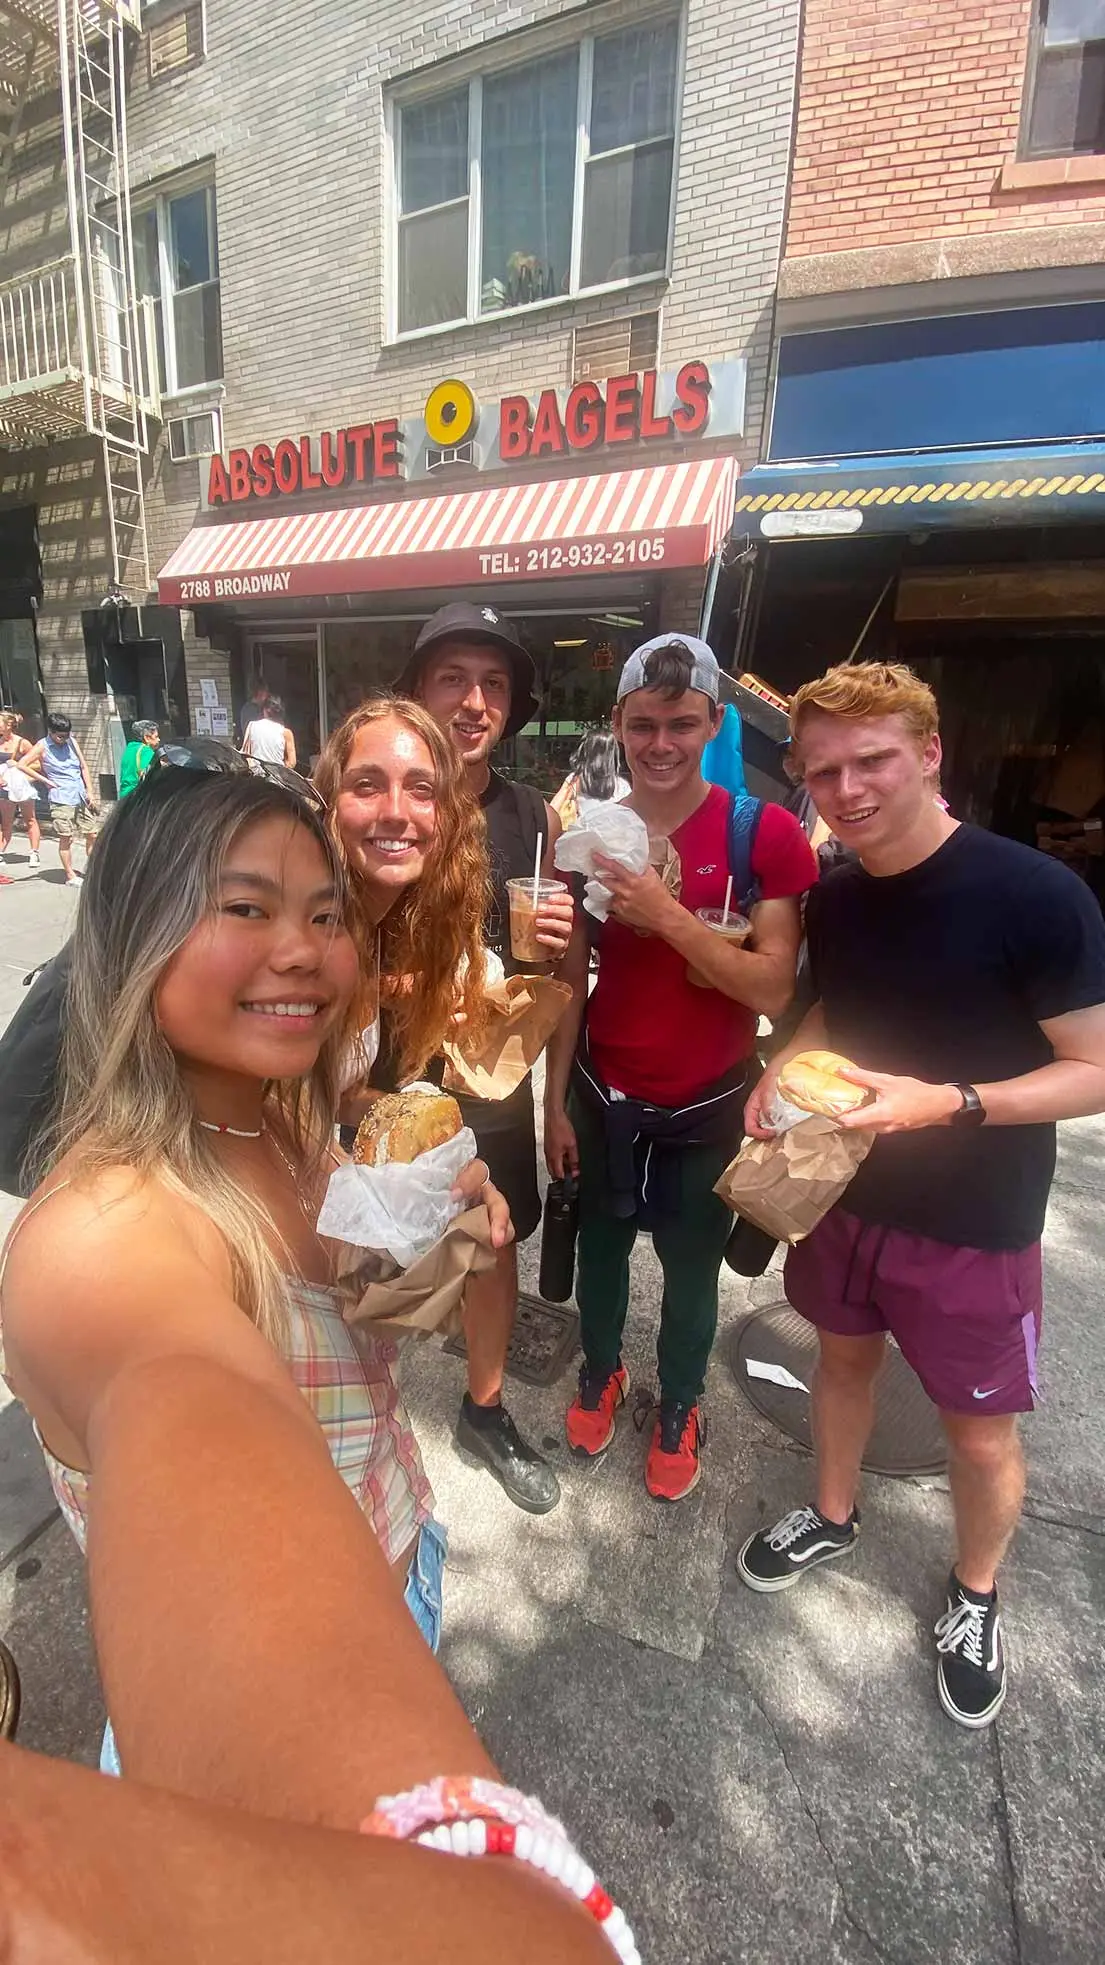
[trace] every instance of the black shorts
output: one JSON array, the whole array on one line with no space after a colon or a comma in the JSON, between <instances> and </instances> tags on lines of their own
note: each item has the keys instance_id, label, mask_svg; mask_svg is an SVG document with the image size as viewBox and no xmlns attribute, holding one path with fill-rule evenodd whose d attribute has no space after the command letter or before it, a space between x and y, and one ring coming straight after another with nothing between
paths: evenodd
<instances>
[{"instance_id":1,"label":"black shorts","mask_svg":"<svg viewBox=\"0 0 1105 1965\"><path fill-rule=\"evenodd\" d=\"M530 1075L506 1100L493 1101L457 1094L464 1121L475 1132L480 1156L486 1161L492 1182L500 1189L508 1203L517 1240L522 1241L534 1233L541 1219L541 1202L538 1190L534 1100Z\"/></svg>"}]
</instances>

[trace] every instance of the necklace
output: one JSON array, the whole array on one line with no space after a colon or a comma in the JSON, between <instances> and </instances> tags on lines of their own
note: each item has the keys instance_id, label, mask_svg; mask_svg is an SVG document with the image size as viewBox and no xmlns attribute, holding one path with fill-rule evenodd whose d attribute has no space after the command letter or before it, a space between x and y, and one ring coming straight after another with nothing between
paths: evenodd
<instances>
[{"instance_id":1,"label":"necklace","mask_svg":"<svg viewBox=\"0 0 1105 1965\"><path fill-rule=\"evenodd\" d=\"M238 1138L251 1139L260 1139L266 1130L263 1126L255 1130L238 1129L231 1126L201 1120L197 1121L201 1128L220 1135L227 1135Z\"/></svg>"},{"instance_id":2,"label":"necklace","mask_svg":"<svg viewBox=\"0 0 1105 1965\"><path fill-rule=\"evenodd\" d=\"M275 1132L266 1129L268 1137L291 1179L300 1211L313 1229L315 1225L315 1220L308 1202L304 1199L296 1169L291 1159L285 1152Z\"/></svg>"}]
</instances>

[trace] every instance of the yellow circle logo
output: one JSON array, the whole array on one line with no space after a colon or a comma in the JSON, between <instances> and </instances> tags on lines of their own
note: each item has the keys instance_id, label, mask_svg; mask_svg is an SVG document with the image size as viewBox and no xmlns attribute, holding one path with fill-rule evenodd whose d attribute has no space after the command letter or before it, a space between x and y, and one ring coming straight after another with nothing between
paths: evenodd
<instances>
[{"instance_id":1,"label":"yellow circle logo","mask_svg":"<svg viewBox=\"0 0 1105 1965\"><path fill-rule=\"evenodd\" d=\"M435 386L426 402L424 416L428 436L433 443L443 448L456 446L465 442L473 432L477 414L475 398L470 388L459 379L448 379Z\"/></svg>"}]
</instances>

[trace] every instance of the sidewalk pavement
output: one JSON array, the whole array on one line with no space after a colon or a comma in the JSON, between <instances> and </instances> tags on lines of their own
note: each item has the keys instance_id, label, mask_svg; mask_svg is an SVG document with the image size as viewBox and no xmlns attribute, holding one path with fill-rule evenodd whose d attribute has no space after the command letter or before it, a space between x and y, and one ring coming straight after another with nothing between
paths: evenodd
<instances>
[{"instance_id":1,"label":"sidewalk pavement","mask_svg":"<svg viewBox=\"0 0 1105 1965\"><path fill-rule=\"evenodd\" d=\"M1003 1580L1012 1691L995 1729L976 1737L953 1727L937 1706L931 1631L950 1559L945 1482L869 1479L857 1557L778 1598L753 1597L736 1578L733 1555L749 1529L808 1496L809 1458L745 1404L726 1363L733 1332L751 1306L779 1295L772 1276L750 1287L724 1271L722 1323L707 1390L710 1432L701 1487L676 1510L650 1502L641 1480L646 1443L625 1412L604 1465L579 1467L566 1453L561 1426L572 1373L547 1390L511 1384L508 1400L523 1430L547 1448L564 1484L561 1508L539 1521L517 1512L488 1477L463 1465L450 1444L463 1367L433 1342L407 1348L402 1375L451 1544L442 1660L506 1776L545 1797L628 1912L646 1960L722 1965L1088 1965L1101 1957L1105 1902L1098 1824L1105 1810L1105 1681L1097 1664L1105 1606L1105 1341L1096 1282L1104 1250L1105 1120L1065 1126L1049 1223L1043 1407L1026 1426L1030 1502ZM56 1515L23 1414L0 1411L0 1625L25 1675L24 1744L94 1762L102 1719L78 1557ZM45 958L67 933L74 896L30 883L0 892L7 923L0 974L0 1017L18 1001L20 965ZM649 1385L660 1276L650 1245L636 1251L627 1358L635 1385ZM536 1239L522 1250L525 1285L535 1287Z\"/></svg>"}]
</instances>

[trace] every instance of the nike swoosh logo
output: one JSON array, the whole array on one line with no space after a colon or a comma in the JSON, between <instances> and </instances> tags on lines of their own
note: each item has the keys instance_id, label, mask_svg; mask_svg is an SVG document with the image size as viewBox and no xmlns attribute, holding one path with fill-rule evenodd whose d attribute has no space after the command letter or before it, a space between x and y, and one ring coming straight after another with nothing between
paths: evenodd
<instances>
[{"instance_id":1,"label":"nike swoosh logo","mask_svg":"<svg viewBox=\"0 0 1105 1965\"><path fill-rule=\"evenodd\" d=\"M1001 1388L991 1388L985 1391L982 1391L976 1388L972 1395L975 1400L984 1400L995 1395Z\"/></svg>"}]
</instances>

